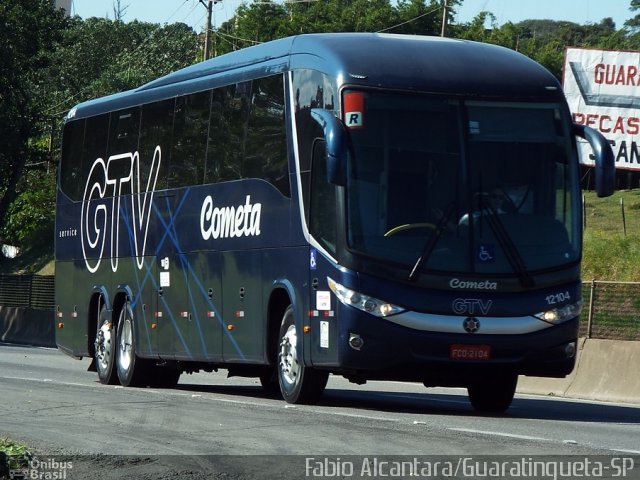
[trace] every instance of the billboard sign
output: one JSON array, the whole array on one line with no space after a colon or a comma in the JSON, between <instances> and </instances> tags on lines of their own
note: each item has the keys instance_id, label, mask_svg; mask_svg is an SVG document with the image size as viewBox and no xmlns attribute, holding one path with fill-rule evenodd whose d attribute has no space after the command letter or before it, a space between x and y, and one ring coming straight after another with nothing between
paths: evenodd
<instances>
[{"instance_id":1,"label":"billboard sign","mask_svg":"<svg viewBox=\"0 0 640 480\"><path fill-rule=\"evenodd\" d=\"M599 130L611 143L616 161L616 169L640 170L640 52L627 52L569 48L566 53L563 84L566 97L574 122ZM590 147L585 140L578 140L581 164L594 165Z\"/></svg>"}]
</instances>

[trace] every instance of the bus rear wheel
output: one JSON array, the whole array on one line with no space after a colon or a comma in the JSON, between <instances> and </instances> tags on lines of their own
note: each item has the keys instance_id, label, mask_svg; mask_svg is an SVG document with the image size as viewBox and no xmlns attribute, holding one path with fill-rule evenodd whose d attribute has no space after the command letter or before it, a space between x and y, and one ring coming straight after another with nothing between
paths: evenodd
<instances>
[{"instance_id":1,"label":"bus rear wheel","mask_svg":"<svg viewBox=\"0 0 640 480\"><path fill-rule=\"evenodd\" d=\"M117 375L121 385L128 387L131 386L141 386L148 375L148 363L143 359L138 358L135 349L135 333L133 315L130 303L126 302L120 310L117 333L117 346L116 361Z\"/></svg>"},{"instance_id":2,"label":"bus rear wheel","mask_svg":"<svg viewBox=\"0 0 640 480\"><path fill-rule=\"evenodd\" d=\"M95 351L94 355L96 368L100 382L106 385L117 383L114 366L116 343L116 333L106 305L102 304L98 313L97 325L95 343Z\"/></svg>"},{"instance_id":3,"label":"bus rear wheel","mask_svg":"<svg viewBox=\"0 0 640 480\"><path fill-rule=\"evenodd\" d=\"M298 337L294 320L293 309L290 304L284 313L280 329L278 356L278 379L281 393L285 401L292 404L315 403L321 396L328 380L328 372L316 370L310 367L305 366L300 355Z\"/></svg>"},{"instance_id":4,"label":"bus rear wheel","mask_svg":"<svg viewBox=\"0 0 640 480\"><path fill-rule=\"evenodd\" d=\"M511 404L514 397L518 379L517 375L511 374L491 378L487 378L472 384L467 387L470 402L475 410L481 413L496 414L505 412Z\"/></svg>"}]
</instances>

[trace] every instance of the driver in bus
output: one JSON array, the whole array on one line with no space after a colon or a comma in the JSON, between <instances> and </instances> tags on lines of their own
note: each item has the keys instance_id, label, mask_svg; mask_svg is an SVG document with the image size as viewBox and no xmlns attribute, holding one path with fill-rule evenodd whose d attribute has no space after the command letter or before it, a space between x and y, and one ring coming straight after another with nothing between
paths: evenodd
<instances>
[{"instance_id":1,"label":"driver in bus","mask_svg":"<svg viewBox=\"0 0 640 480\"><path fill-rule=\"evenodd\" d=\"M494 188L488 193L480 193L480 202L481 210L473 212L473 216L474 220L478 218L482 215L501 214L507 213L505 205L507 200L507 197L504 191L500 188ZM465 213L459 221L458 225L468 225L469 222L468 213Z\"/></svg>"}]
</instances>

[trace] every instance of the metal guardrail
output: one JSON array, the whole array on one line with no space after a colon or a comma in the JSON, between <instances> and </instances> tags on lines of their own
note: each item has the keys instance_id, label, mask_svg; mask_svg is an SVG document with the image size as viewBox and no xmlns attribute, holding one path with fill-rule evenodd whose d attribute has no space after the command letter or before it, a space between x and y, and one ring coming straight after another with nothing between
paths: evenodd
<instances>
[{"instance_id":1,"label":"metal guardrail","mask_svg":"<svg viewBox=\"0 0 640 480\"><path fill-rule=\"evenodd\" d=\"M54 296L54 276L28 275L6 274L0 274L0 306L11 307L19 307L46 310L53 310L55 305Z\"/></svg>"},{"instance_id":2,"label":"metal guardrail","mask_svg":"<svg viewBox=\"0 0 640 480\"><path fill-rule=\"evenodd\" d=\"M583 282L582 293L584 303L581 320L580 331L580 337L592 338L640 341L640 282L614 282L593 280L588 282ZM47 310L53 310L55 306L54 295L54 276L24 275L14 275L0 274L0 306L29 308Z\"/></svg>"},{"instance_id":3,"label":"metal guardrail","mask_svg":"<svg viewBox=\"0 0 640 480\"><path fill-rule=\"evenodd\" d=\"M580 332L581 337L591 338L640 341L640 282L615 282L593 280L589 282L583 282L582 293L584 302Z\"/></svg>"}]
</instances>

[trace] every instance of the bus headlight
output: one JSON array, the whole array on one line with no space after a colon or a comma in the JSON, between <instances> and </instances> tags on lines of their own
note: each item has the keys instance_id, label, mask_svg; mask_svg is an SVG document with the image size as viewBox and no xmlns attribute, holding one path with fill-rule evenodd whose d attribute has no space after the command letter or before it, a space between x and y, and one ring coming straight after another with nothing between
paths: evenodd
<instances>
[{"instance_id":1,"label":"bus headlight","mask_svg":"<svg viewBox=\"0 0 640 480\"><path fill-rule=\"evenodd\" d=\"M559 324L575 318L581 313L582 301L576 303L564 305L563 307L556 308L541 312L534 315L537 318L546 322L554 324Z\"/></svg>"},{"instance_id":2,"label":"bus headlight","mask_svg":"<svg viewBox=\"0 0 640 480\"><path fill-rule=\"evenodd\" d=\"M385 317L402 312L404 309L400 307L370 296L365 295L349 289L327 277L329 287L333 293L337 296L338 300L345 305L354 307L360 310L378 317Z\"/></svg>"}]
</instances>

